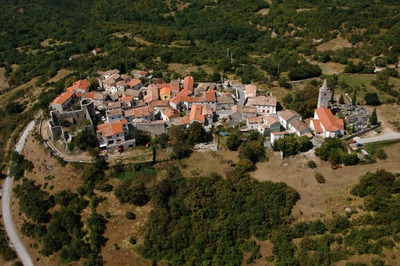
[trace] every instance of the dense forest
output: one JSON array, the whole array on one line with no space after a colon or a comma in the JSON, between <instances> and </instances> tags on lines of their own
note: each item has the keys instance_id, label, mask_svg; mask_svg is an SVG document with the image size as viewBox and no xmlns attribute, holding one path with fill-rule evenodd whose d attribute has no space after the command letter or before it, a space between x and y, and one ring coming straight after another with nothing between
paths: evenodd
<instances>
[{"instance_id":1,"label":"dense forest","mask_svg":"<svg viewBox=\"0 0 400 266\"><path fill-rule=\"evenodd\" d=\"M173 1L155 0L143 2L122 0L114 1L34 1L16 1L2 1L0 9L3 15L0 20L3 30L0 36L0 62L10 77L10 85L15 86L38 76L44 82L62 68L75 69L86 75L94 75L98 69L117 68L124 72L136 68L150 68L161 71L168 78L173 74L168 68L168 63L178 63L209 67L225 74L236 74L245 81L266 81L279 78L281 73L286 72L291 80L320 76L322 71L316 64L310 65L307 61L322 62L331 61L349 65L347 71L371 73L371 65L397 64L400 47L397 37L400 33L399 12L400 7L397 1L319 1L274 1L270 4L265 0L241 1L211 1L207 0L185 1ZM335 38L339 35L350 41L354 47L336 50L318 51L316 46ZM90 56L90 50L100 47L107 55L99 57ZM70 61L69 56L80 53L80 58ZM198 78L209 79L200 72ZM14 63L19 66L13 71Z\"/></svg>"}]
</instances>

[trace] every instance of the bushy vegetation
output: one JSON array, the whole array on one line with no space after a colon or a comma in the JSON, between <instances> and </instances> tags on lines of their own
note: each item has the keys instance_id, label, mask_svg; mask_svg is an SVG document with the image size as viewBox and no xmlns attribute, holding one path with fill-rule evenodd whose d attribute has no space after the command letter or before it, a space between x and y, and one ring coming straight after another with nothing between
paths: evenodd
<instances>
[{"instance_id":1,"label":"bushy vegetation","mask_svg":"<svg viewBox=\"0 0 400 266\"><path fill-rule=\"evenodd\" d=\"M336 138L326 138L321 146L322 147L317 148L315 154L323 160L325 161L329 161L332 165L344 164L345 165L354 165L358 164L359 160L359 159L356 153L350 153L350 154L343 151L342 144L341 140Z\"/></svg>"},{"instance_id":2,"label":"bushy vegetation","mask_svg":"<svg viewBox=\"0 0 400 266\"><path fill-rule=\"evenodd\" d=\"M0 229L0 253L5 261L10 261L16 258L17 258L17 256L14 250L9 247L8 244L6 237L6 233L5 231Z\"/></svg>"},{"instance_id":3,"label":"bushy vegetation","mask_svg":"<svg viewBox=\"0 0 400 266\"><path fill-rule=\"evenodd\" d=\"M253 235L261 239L265 238L275 228L288 223L291 209L299 197L295 191L283 183L265 182L261 183L251 179L249 175L239 170L232 171L226 180L217 175L213 174L196 178L185 179L177 169L171 168L164 179L158 183L152 191L152 199L155 205L148 224L144 243L140 250L144 257L158 261L164 259L176 264L215 262L220 265L240 265L242 260L241 245L243 241Z\"/></svg>"},{"instance_id":4,"label":"bushy vegetation","mask_svg":"<svg viewBox=\"0 0 400 266\"><path fill-rule=\"evenodd\" d=\"M290 135L283 137L285 138L278 139L274 145L275 149L283 152L284 156L287 156L296 154L310 150L313 146L310 140L307 136L302 136L300 137L295 134L290 134Z\"/></svg>"},{"instance_id":5,"label":"bushy vegetation","mask_svg":"<svg viewBox=\"0 0 400 266\"><path fill-rule=\"evenodd\" d=\"M33 169L33 165L30 161L25 159L24 156L17 152L13 152L11 155L11 159L12 161L10 167L10 176L17 180L24 176L25 171L32 171Z\"/></svg>"},{"instance_id":6,"label":"bushy vegetation","mask_svg":"<svg viewBox=\"0 0 400 266\"><path fill-rule=\"evenodd\" d=\"M304 118L313 117L315 108L316 109L318 101L318 87L310 83L304 89L296 91L295 93L287 93L283 99L283 104L285 108L294 110L298 113Z\"/></svg>"}]
</instances>

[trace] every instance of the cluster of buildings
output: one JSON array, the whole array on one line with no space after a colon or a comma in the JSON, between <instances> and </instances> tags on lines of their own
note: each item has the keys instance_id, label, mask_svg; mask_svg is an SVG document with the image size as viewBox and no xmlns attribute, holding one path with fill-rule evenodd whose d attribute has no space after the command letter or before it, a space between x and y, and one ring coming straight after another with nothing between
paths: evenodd
<instances>
[{"instance_id":1,"label":"cluster of buildings","mask_svg":"<svg viewBox=\"0 0 400 266\"><path fill-rule=\"evenodd\" d=\"M276 110L276 99L271 99L267 100L268 97L262 96L257 97L255 85L249 85L245 86L245 94L250 104L248 105L254 105L252 99L263 99L262 103L266 104L262 106L257 105L261 100L255 100L257 109L248 109L252 115L248 115L246 119L247 131L255 130L264 135L270 136L270 140L271 144L274 144L276 140L284 137L289 134L295 134L298 136L305 136L312 138L313 134L324 138L331 137L340 137L344 135L344 123L343 119L335 118L329 106L329 101L331 100L332 92L327 86L327 81L325 80L322 86L319 90L318 105L314 114L314 118L310 120L309 126L305 123L300 115L293 110L287 109L277 113ZM269 103L272 105L267 105Z\"/></svg>"},{"instance_id":2,"label":"cluster of buildings","mask_svg":"<svg viewBox=\"0 0 400 266\"><path fill-rule=\"evenodd\" d=\"M278 139L292 133L302 136L312 137L310 129L316 134L325 137L337 137L344 134L343 120L334 118L328 106L331 91L327 88L326 80L320 90L319 105L315 112L315 116L308 127L299 114L292 110L285 110L277 113L277 99L271 95L266 96L258 95L257 86L253 84L234 88L230 91L220 91L215 83L195 83L194 78L189 76L166 83L163 79L152 78L151 71L133 71L128 75L120 74L119 70L114 69L101 73L98 79L98 89L94 91L89 91L90 83L86 80L78 80L52 102L50 127L52 134L53 140L63 139L67 144L76 133L64 125L75 125L80 120L85 119L89 120L90 124L85 124L84 130L92 130L96 135L101 148L114 150L121 146L127 148L135 145L135 140L129 139L129 133L134 127L156 135L166 132L167 128L172 125L177 125L185 128L194 122L200 123L209 131L217 119L224 117L237 124L246 124L245 130L250 131L255 130L270 138L272 144ZM148 85L142 82L142 77L151 78L153 82ZM72 104L79 102L78 108L74 110L69 110Z\"/></svg>"}]
</instances>

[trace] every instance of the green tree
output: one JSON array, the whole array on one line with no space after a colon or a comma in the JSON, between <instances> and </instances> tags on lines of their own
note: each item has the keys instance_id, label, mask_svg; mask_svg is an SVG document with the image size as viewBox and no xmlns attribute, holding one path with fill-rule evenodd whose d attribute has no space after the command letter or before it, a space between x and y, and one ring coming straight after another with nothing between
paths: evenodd
<instances>
[{"instance_id":1,"label":"green tree","mask_svg":"<svg viewBox=\"0 0 400 266\"><path fill-rule=\"evenodd\" d=\"M343 94L342 93L339 99L339 103L341 104L344 104L345 102Z\"/></svg>"},{"instance_id":2,"label":"green tree","mask_svg":"<svg viewBox=\"0 0 400 266\"><path fill-rule=\"evenodd\" d=\"M135 128L129 131L129 137L136 140L136 145L140 146L144 146L145 145L151 141L151 138L149 134L144 131L140 129Z\"/></svg>"},{"instance_id":3,"label":"green tree","mask_svg":"<svg viewBox=\"0 0 400 266\"><path fill-rule=\"evenodd\" d=\"M206 132L203 126L199 123L195 121L191 124L189 126L186 133L188 137L189 142L193 145L198 143L202 143L205 141L206 133Z\"/></svg>"},{"instance_id":4,"label":"green tree","mask_svg":"<svg viewBox=\"0 0 400 266\"><path fill-rule=\"evenodd\" d=\"M381 104L380 99L379 101L379 97L376 93L372 92L367 92L364 97L364 99L367 105L369 105L376 106Z\"/></svg>"},{"instance_id":5,"label":"green tree","mask_svg":"<svg viewBox=\"0 0 400 266\"><path fill-rule=\"evenodd\" d=\"M356 105L357 97L357 90L355 89L352 96L352 105Z\"/></svg>"},{"instance_id":6,"label":"green tree","mask_svg":"<svg viewBox=\"0 0 400 266\"><path fill-rule=\"evenodd\" d=\"M235 133L233 133L229 135L226 141L226 144L229 150L234 151L236 151L238 149L242 142L239 135Z\"/></svg>"},{"instance_id":7,"label":"green tree","mask_svg":"<svg viewBox=\"0 0 400 266\"><path fill-rule=\"evenodd\" d=\"M373 125L377 125L378 123L378 119L376 109L375 107L369 119L370 124Z\"/></svg>"}]
</instances>

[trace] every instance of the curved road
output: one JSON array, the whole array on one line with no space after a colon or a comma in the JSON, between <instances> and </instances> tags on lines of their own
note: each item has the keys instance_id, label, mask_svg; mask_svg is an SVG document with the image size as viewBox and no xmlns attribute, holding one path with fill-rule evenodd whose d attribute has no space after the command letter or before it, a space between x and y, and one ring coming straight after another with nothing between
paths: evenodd
<instances>
[{"instance_id":1,"label":"curved road","mask_svg":"<svg viewBox=\"0 0 400 266\"><path fill-rule=\"evenodd\" d=\"M13 223L10 208L10 197L12 186L13 180L10 176L9 169L5 180L2 198L2 210L3 220L7 234L9 238L9 243L13 245L15 250L22 262L26 266L33 266L32 260L29 254L26 250L18 235ZM36 117L35 120L31 121L24 131L17 144L15 150L19 153L21 152L28 134L33 128L36 121Z\"/></svg>"}]
</instances>

